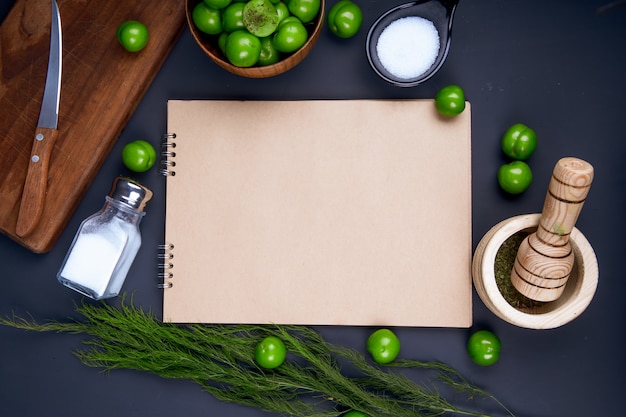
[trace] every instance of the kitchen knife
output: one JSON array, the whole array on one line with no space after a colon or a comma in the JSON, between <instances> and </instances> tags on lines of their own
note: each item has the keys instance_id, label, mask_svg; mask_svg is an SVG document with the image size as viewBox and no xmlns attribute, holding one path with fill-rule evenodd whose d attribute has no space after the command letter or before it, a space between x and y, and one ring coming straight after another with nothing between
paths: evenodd
<instances>
[{"instance_id":1,"label":"kitchen knife","mask_svg":"<svg viewBox=\"0 0 626 417\"><path fill-rule=\"evenodd\" d=\"M35 133L28 169L21 200L16 227L16 234L21 237L29 235L37 224L43 210L47 188L48 174L50 159L53 147L58 134L57 126L58 120L62 59L62 39L60 14L56 1L52 0L51 36L47 75L40 113Z\"/></svg>"}]
</instances>

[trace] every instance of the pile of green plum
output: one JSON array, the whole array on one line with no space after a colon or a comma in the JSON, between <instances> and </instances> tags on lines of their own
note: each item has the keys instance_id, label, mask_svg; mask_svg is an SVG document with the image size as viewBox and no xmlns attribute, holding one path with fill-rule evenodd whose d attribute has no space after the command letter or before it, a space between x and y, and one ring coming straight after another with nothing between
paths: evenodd
<instances>
[{"instance_id":1,"label":"pile of green plum","mask_svg":"<svg viewBox=\"0 0 626 417\"><path fill-rule=\"evenodd\" d=\"M217 38L217 45L230 63L238 67L266 66L277 63L286 55L296 52L308 41L309 33L306 26L318 17L321 7L321 0L204 0L195 6L192 12L192 20L199 31Z\"/></svg>"}]
</instances>

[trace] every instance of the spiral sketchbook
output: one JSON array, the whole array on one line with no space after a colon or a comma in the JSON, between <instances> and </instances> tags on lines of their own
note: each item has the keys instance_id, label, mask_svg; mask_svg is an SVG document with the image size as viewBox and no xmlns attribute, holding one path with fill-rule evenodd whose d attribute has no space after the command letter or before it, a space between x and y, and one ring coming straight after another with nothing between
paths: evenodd
<instances>
[{"instance_id":1,"label":"spiral sketchbook","mask_svg":"<svg viewBox=\"0 0 626 417\"><path fill-rule=\"evenodd\" d=\"M439 117L432 100L318 100L284 101L173 100L168 103L168 133L163 145L163 172L166 177L166 226L160 287L164 288L163 321L182 323L226 323L382 326L466 327L472 324L471 235L471 161L470 106L456 118Z\"/></svg>"}]
</instances>

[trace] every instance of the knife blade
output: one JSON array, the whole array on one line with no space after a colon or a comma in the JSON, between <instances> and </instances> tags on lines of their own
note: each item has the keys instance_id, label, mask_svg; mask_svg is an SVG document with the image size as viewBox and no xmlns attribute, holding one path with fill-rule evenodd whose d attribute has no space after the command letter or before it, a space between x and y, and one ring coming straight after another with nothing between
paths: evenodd
<instances>
[{"instance_id":1,"label":"knife blade","mask_svg":"<svg viewBox=\"0 0 626 417\"><path fill-rule=\"evenodd\" d=\"M60 14L56 1L52 0L52 13L50 35L50 48L46 80L40 113L35 132L31 154L20 205L16 227L16 234L21 237L27 236L36 227L43 211L47 189L48 175L51 153L58 134L57 126L58 120L62 63L62 39Z\"/></svg>"}]
</instances>

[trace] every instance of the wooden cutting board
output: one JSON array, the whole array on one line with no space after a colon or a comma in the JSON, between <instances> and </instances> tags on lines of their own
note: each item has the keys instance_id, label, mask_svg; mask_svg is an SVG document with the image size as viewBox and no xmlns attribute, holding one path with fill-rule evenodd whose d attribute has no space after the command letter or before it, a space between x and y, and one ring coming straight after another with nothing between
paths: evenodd
<instances>
[{"instance_id":1,"label":"wooden cutting board","mask_svg":"<svg viewBox=\"0 0 626 417\"><path fill-rule=\"evenodd\" d=\"M63 63L58 126L59 136L52 153L45 206L39 224L30 235L22 238L16 235L15 228L35 130L39 114L46 76L49 51L51 10L50 0L17 0L0 28L0 231L37 254L49 251L54 245L133 112L151 83L185 26L184 2L177 0L150 1L146 0L122 1L100 0L57 0L61 16L63 41ZM149 27L150 39L145 49L138 53L126 52L116 40L116 29L125 20L139 20Z\"/></svg>"}]
</instances>

